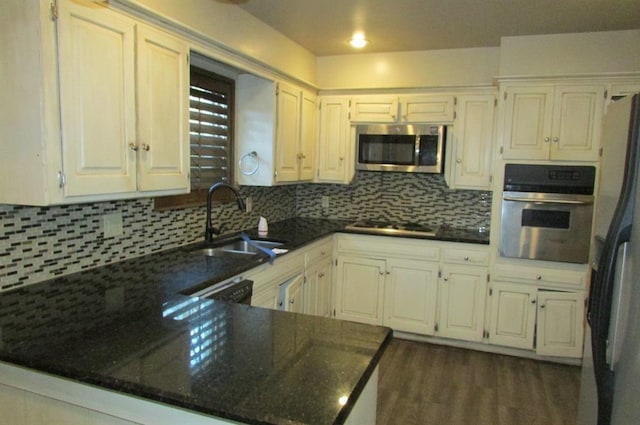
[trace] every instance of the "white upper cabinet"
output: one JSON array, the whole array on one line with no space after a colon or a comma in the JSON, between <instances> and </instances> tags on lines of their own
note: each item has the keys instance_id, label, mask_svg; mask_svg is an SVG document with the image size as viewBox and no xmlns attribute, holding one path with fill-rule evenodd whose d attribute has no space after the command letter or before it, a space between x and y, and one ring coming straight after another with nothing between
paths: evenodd
<instances>
[{"instance_id":1,"label":"white upper cabinet","mask_svg":"<svg viewBox=\"0 0 640 425\"><path fill-rule=\"evenodd\" d=\"M398 96L372 95L367 95L365 96L353 97L351 100L351 122L356 123L366 122L371 123L393 123L397 121L398 117Z\"/></svg>"},{"instance_id":2,"label":"white upper cabinet","mask_svg":"<svg viewBox=\"0 0 640 425\"><path fill-rule=\"evenodd\" d=\"M189 81L188 48L183 41L168 34L143 25L137 25L137 76L138 132L137 143L140 168L138 186L139 191L152 191L172 189L182 190L189 178L190 160L189 129Z\"/></svg>"},{"instance_id":3,"label":"white upper cabinet","mask_svg":"<svg viewBox=\"0 0 640 425\"><path fill-rule=\"evenodd\" d=\"M347 183L351 180L354 170L351 151L355 150L351 134L349 118L349 98L344 96L322 96L320 100L319 135L318 144L318 168L316 182Z\"/></svg>"},{"instance_id":4,"label":"white upper cabinet","mask_svg":"<svg viewBox=\"0 0 640 425\"><path fill-rule=\"evenodd\" d=\"M315 158L317 139L317 118L316 95L291 84L276 82L248 74L241 74L236 81L237 131L236 152L239 171L236 175L237 182L242 185L269 186L276 184L312 180L315 174Z\"/></svg>"},{"instance_id":5,"label":"white upper cabinet","mask_svg":"<svg viewBox=\"0 0 640 425\"><path fill-rule=\"evenodd\" d=\"M505 87L502 91L502 98L504 102L504 115L502 149L502 157L506 159L589 161L597 161L600 145L600 124L602 119L605 96L605 85L514 85Z\"/></svg>"},{"instance_id":6,"label":"white upper cabinet","mask_svg":"<svg viewBox=\"0 0 640 425\"><path fill-rule=\"evenodd\" d=\"M454 109L455 99L453 95L437 95L425 95L403 96L399 98L400 107L401 111L400 116L400 121L410 123L430 123L451 122L454 118Z\"/></svg>"},{"instance_id":7,"label":"white upper cabinet","mask_svg":"<svg viewBox=\"0 0 640 425\"><path fill-rule=\"evenodd\" d=\"M447 180L450 188L463 189L490 190L493 154L493 147L495 112L495 96L491 94L470 94L457 96L456 115L454 125L450 128L452 132L448 166L445 172L448 176Z\"/></svg>"},{"instance_id":8,"label":"white upper cabinet","mask_svg":"<svg viewBox=\"0 0 640 425\"><path fill-rule=\"evenodd\" d=\"M21 51L30 53L2 65L11 74L16 89L2 85L4 100L20 115L31 116L31 120L19 119L0 124L2 140L11 140L0 160L0 164L10 175L23 176L20 187L2 186L0 202L20 204L41 205L118 199L184 193L189 191L188 98L188 45L180 39L150 27L106 7L64 0L57 1L57 18L52 21L48 2L11 2L2 17L2 31L12 36L1 37L3 51ZM17 88L30 87L29 97ZM26 32L34 32L41 37L25 36Z\"/></svg>"},{"instance_id":9,"label":"white upper cabinet","mask_svg":"<svg viewBox=\"0 0 640 425\"><path fill-rule=\"evenodd\" d=\"M453 95L433 94L405 95L404 96L390 95L366 95L356 96L351 99L351 123L443 123L452 122L454 117L454 107L455 99Z\"/></svg>"}]
</instances>

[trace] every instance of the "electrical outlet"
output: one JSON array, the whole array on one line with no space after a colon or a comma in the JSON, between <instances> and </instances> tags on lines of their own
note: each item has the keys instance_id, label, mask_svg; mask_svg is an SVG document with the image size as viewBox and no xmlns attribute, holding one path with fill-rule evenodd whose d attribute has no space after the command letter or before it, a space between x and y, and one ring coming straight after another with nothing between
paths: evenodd
<instances>
[{"instance_id":1,"label":"electrical outlet","mask_svg":"<svg viewBox=\"0 0 640 425\"><path fill-rule=\"evenodd\" d=\"M245 212L249 213L250 212L251 212L253 208L252 201L252 196L251 198L250 196L245 199Z\"/></svg>"},{"instance_id":2,"label":"electrical outlet","mask_svg":"<svg viewBox=\"0 0 640 425\"><path fill-rule=\"evenodd\" d=\"M121 213L111 213L103 215L103 233L105 238L117 237L123 235L123 219Z\"/></svg>"},{"instance_id":3,"label":"electrical outlet","mask_svg":"<svg viewBox=\"0 0 640 425\"><path fill-rule=\"evenodd\" d=\"M327 196L322 196L321 201L322 208L329 208L329 197Z\"/></svg>"}]
</instances>

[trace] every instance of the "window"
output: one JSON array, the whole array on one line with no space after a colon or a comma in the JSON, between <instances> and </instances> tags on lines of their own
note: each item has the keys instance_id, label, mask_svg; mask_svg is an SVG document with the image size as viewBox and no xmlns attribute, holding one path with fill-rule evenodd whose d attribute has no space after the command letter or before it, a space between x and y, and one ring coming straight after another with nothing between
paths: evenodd
<instances>
[{"instance_id":1,"label":"window","mask_svg":"<svg viewBox=\"0 0 640 425\"><path fill-rule=\"evenodd\" d=\"M162 209L205 205L207 190L216 181L233 182L233 141L234 81L205 70L192 66L190 76L190 167L191 193L183 195L162 197L156 198L154 205L156 209ZM219 191L214 194L214 199L221 201L226 201L234 199L225 191Z\"/></svg>"}]
</instances>

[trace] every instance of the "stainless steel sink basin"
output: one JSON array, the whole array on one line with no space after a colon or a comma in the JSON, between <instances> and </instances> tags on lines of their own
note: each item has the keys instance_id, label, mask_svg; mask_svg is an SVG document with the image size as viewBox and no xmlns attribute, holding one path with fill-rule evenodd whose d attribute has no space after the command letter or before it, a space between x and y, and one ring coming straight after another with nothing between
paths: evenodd
<instances>
[{"instance_id":1,"label":"stainless steel sink basin","mask_svg":"<svg viewBox=\"0 0 640 425\"><path fill-rule=\"evenodd\" d=\"M256 240L252 239L250 243L240 238L236 238L225 242L217 246L202 248L201 253L206 256L219 256L231 254L250 255L255 255L262 252L254 244L264 248L270 249L275 247L282 246L284 243L280 241L266 240Z\"/></svg>"}]
</instances>

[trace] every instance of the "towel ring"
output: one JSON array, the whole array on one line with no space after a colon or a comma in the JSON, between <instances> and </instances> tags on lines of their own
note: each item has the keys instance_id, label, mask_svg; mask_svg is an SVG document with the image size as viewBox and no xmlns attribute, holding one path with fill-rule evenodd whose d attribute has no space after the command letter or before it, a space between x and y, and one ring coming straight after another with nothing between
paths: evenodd
<instances>
[{"instance_id":1,"label":"towel ring","mask_svg":"<svg viewBox=\"0 0 640 425\"><path fill-rule=\"evenodd\" d=\"M258 170L260 165L257 156L258 156L256 151L252 151L245 154L240 158L238 165L240 170L243 175L251 175L255 174ZM252 160L254 163L253 167L247 170L246 165L251 163Z\"/></svg>"}]
</instances>

